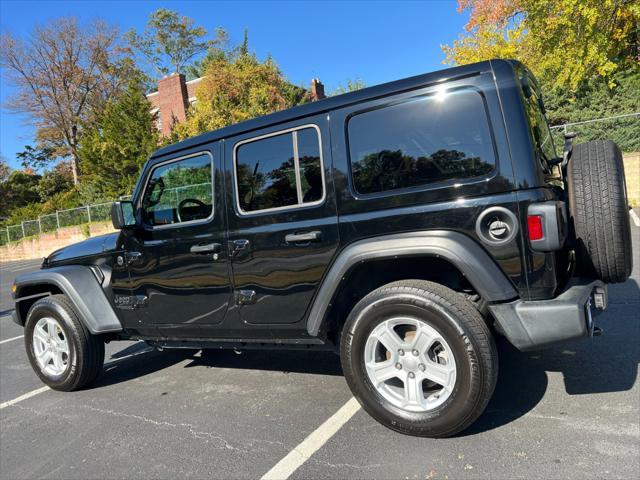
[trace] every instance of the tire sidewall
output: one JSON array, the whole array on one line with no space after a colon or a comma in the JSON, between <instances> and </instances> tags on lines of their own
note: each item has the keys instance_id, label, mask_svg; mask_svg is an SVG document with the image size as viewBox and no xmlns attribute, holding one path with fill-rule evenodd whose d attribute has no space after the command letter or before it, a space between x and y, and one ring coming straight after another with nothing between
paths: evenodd
<instances>
[{"instance_id":1,"label":"tire sidewall","mask_svg":"<svg viewBox=\"0 0 640 480\"><path fill-rule=\"evenodd\" d=\"M386 292L367 302L363 301L358 304L350 316L345 327L341 349L341 357L347 380L352 390L367 412L379 421L393 429L406 433L425 435L443 436L457 429L476 409L479 400L480 384L483 380L477 376L481 373L479 365L478 347L464 325L448 307L445 302L439 302L414 294ZM364 348L370 333L378 325L393 316L405 316L417 319L436 329L442 336L452 350L456 364L456 380L454 388L448 399L441 405L432 410L424 412L410 412L403 410L392 404L381 395L370 381L364 363Z\"/></svg>"},{"instance_id":2,"label":"tire sidewall","mask_svg":"<svg viewBox=\"0 0 640 480\"><path fill-rule=\"evenodd\" d=\"M74 324L69 313L63 306L54 300L47 298L37 302L29 311L25 324L25 345L28 357L33 369L38 376L44 383L53 388L63 388L74 383L78 370L78 353L80 346L80 341ZM33 335L36 323L43 317L51 317L56 319L60 325L67 340L69 347L69 359L67 367L62 374L55 376L51 376L44 373L41 369L37 361L33 347Z\"/></svg>"}]
</instances>

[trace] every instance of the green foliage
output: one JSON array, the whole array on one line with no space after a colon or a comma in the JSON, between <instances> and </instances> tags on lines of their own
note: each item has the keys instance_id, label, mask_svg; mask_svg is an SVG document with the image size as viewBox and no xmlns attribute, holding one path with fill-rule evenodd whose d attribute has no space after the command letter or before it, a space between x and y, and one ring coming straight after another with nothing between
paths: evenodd
<instances>
[{"instance_id":1,"label":"green foliage","mask_svg":"<svg viewBox=\"0 0 640 480\"><path fill-rule=\"evenodd\" d=\"M226 33L221 29L217 29L215 39L206 39L207 31L203 26L194 26L194 20L185 16L181 16L176 12L162 7L151 14L143 33L139 34L132 30L126 33L126 37L132 47L146 58L159 75L163 76L174 72L183 73L189 61L198 55L206 51L213 46L222 44L226 39Z\"/></svg>"},{"instance_id":2,"label":"green foliage","mask_svg":"<svg viewBox=\"0 0 640 480\"><path fill-rule=\"evenodd\" d=\"M340 82L334 91L330 92L329 96L334 96L350 92L356 91L367 87L363 80L358 77L354 79L348 79L345 87Z\"/></svg>"},{"instance_id":3,"label":"green foliage","mask_svg":"<svg viewBox=\"0 0 640 480\"><path fill-rule=\"evenodd\" d=\"M5 212L10 212L17 208L23 207L30 203L40 201L40 196L37 189L40 176L30 173L16 170L11 172L8 176L6 180L0 183L0 211Z\"/></svg>"},{"instance_id":4,"label":"green foliage","mask_svg":"<svg viewBox=\"0 0 640 480\"><path fill-rule=\"evenodd\" d=\"M273 60L269 58L263 62L259 61L254 54L235 51L227 54L215 55L206 65L203 79L198 86L197 95L198 101L189 113L188 119L174 128L170 141L176 141L277 111L302 103L305 99L305 89L289 84Z\"/></svg>"},{"instance_id":5,"label":"green foliage","mask_svg":"<svg viewBox=\"0 0 640 480\"><path fill-rule=\"evenodd\" d=\"M123 195L131 194L141 168L152 152L157 148L158 134L153 122L148 101L144 96L141 83L132 79L126 91L115 100L109 102L104 110L91 125L87 126L80 141L79 155L81 160L83 193L91 192L91 198L86 198L87 202L99 199L113 199Z\"/></svg>"},{"instance_id":6,"label":"green foliage","mask_svg":"<svg viewBox=\"0 0 640 480\"><path fill-rule=\"evenodd\" d=\"M8 177L11 171L11 169L8 164L8 163L5 158L0 156L0 182L5 182Z\"/></svg>"},{"instance_id":7,"label":"green foliage","mask_svg":"<svg viewBox=\"0 0 640 480\"><path fill-rule=\"evenodd\" d=\"M16 154L17 159L21 161L23 167L27 168L40 169L45 167L56 157L54 148L50 146L34 147L27 145L24 151Z\"/></svg>"},{"instance_id":8,"label":"green foliage","mask_svg":"<svg viewBox=\"0 0 640 480\"><path fill-rule=\"evenodd\" d=\"M23 221L32 220L36 220L39 216L53 213L57 210L63 210L75 208L82 206L83 202L77 189L73 188L69 190L59 192L54 194L44 202L33 202L11 210L7 220L2 223L6 225L13 225L18 224Z\"/></svg>"},{"instance_id":9,"label":"green foliage","mask_svg":"<svg viewBox=\"0 0 640 480\"><path fill-rule=\"evenodd\" d=\"M573 93L561 90L551 90L544 98L548 119L551 125L558 125L640 111L640 68L632 67L615 74L612 78L615 85L612 89L604 78L595 78L583 84L577 92ZM616 142L621 149L628 152L640 151L640 117L633 117L574 126L569 128L579 134L577 140L582 143L590 140L607 138ZM561 131L556 137L556 145L561 146Z\"/></svg>"},{"instance_id":10,"label":"green foliage","mask_svg":"<svg viewBox=\"0 0 640 480\"><path fill-rule=\"evenodd\" d=\"M69 190L73 187L73 177L71 169L68 163L60 162L51 170L44 172L37 186L37 190L40 196L44 201L52 197L56 194Z\"/></svg>"},{"instance_id":11,"label":"green foliage","mask_svg":"<svg viewBox=\"0 0 640 480\"><path fill-rule=\"evenodd\" d=\"M603 77L608 81L620 69L637 63L639 38L640 3L635 0L459 0L459 10L470 10L470 20L466 27L467 33L454 42L453 46L443 46L448 61L457 65L494 58L515 58L526 64L549 89L563 88L575 91L585 82L596 76Z\"/></svg>"}]
</instances>

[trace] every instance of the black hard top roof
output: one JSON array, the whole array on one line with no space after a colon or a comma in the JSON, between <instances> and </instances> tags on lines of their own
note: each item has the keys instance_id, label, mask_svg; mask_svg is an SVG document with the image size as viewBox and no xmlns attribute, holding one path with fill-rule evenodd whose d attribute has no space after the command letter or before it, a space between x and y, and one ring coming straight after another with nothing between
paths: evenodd
<instances>
[{"instance_id":1,"label":"black hard top roof","mask_svg":"<svg viewBox=\"0 0 640 480\"><path fill-rule=\"evenodd\" d=\"M418 88L427 84L432 84L469 76L492 70L492 63L504 61L502 60L491 60L468 65L454 67L415 76L374 86L313 102L256 118L196 136L159 149L153 154L151 158L163 156L188 148L249 132L254 130L272 126L336 109L352 104Z\"/></svg>"}]
</instances>

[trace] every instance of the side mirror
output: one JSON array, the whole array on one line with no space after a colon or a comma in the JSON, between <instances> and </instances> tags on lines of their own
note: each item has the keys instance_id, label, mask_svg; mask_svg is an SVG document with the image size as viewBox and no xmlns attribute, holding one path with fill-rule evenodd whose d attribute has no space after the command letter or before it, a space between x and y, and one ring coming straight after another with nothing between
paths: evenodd
<instances>
[{"instance_id":1,"label":"side mirror","mask_svg":"<svg viewBox=\"0 0 640 480\"><path fill-rule=\"evenodd\" d=\"M118 201L113 203L111 210L112 223L115 229L120 230L133 227L136 223L133 203L130 201Z\"/></svg>"}]
</instances>

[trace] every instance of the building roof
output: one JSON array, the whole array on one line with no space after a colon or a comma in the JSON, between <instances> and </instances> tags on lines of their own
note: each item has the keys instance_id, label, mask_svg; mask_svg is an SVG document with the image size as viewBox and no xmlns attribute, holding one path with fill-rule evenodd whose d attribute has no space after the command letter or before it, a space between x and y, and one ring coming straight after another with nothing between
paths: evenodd
<instances>
[{"instance_id":1,"label":"building roof","mask_svg":"<svg viewBox=\"0 0 640 480\"><path fill-rule=\"evenodd\" d=\"M246 121L196 136L159 149L150 158L155 158L173 153L188 148L230 137L258 129L276 125L301 118L326 112L350 105L396 93L413 90L428 85L491 71L493 62L501 61L492 60L473 64L445 69L390 82L305 104Z\"/></svg>"}]
</instances>

